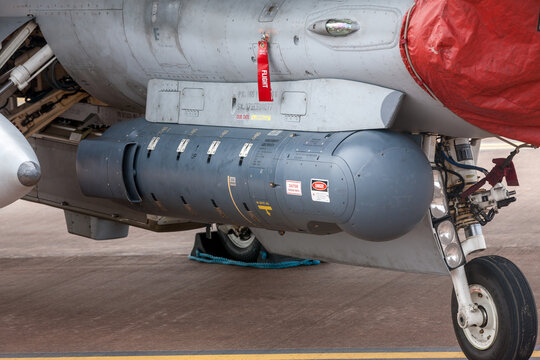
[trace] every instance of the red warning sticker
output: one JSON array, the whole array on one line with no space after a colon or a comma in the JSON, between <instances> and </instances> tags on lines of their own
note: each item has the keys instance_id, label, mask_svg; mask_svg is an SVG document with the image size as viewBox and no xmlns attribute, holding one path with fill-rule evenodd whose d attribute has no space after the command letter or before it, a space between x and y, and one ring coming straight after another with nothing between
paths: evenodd
<instances>
[{"instance_id":1,"label":"red warning sticker","mask_svg":"<svg viewBox=\"0 0 540 360\"><path fill-rule=\"evenodd\" d=\"M327 189L327 182L317 181L312 183L313 190L323 191Z\"/></svg>"},{"instance_id":2,"label":"red warning sticker","mask_svg":"<svg viewBox=\"0 0 540 360\"><path fill-rule=\"evenodd\" d=\"M329 191L329 182L328 180L320 179L311 179L311 196L313 201L320 202L324 202L328 203L330 202Z\"/></svg>"}]
</instances>

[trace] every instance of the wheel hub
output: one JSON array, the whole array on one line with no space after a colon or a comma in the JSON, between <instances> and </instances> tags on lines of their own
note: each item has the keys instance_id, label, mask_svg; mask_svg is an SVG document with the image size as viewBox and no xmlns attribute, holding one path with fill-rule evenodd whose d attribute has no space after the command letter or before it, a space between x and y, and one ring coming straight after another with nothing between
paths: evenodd
<instances>
[{"instance_id":1,"label":"wheel hub","mask_svg":"<svg viewBox=\"0 0 540 360\"><path fill-rule=\"evenodd\" d=\"M492 297L485 287L477 284L471 284L469 287L473 302L483 314L484 320L481 326L471 326L463 329L465 335L469 342L476 348L480 350L486 350L492 346L497 336L499 321L496 307Z\"/></svg>"},{"instance_id":2,"label":"wheel hub","mask_svg":"<svg viewBox=\"0 0 540 360\"><path fill-rule=\"evenodd\" d=\"M228 225L219 225L218 228L221 231L226 234L230 241L238 248L245 249L251 246L254 241L256 237L249 228L245 227L236 227Z\"/></svg>"}]
</instances>

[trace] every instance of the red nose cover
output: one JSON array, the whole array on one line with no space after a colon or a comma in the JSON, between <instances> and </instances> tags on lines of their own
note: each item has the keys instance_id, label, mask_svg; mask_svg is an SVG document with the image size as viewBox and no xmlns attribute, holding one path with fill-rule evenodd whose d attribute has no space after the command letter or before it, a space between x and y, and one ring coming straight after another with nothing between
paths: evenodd
<instances>
[{"instance_id":1,"label":"red nose cover","mask_svg":"<svg viewBox=\"0 0 540 360\"><path fill-rule=\"evenodd\" d=\"M459 116L471 123L490 132L540 146L540 26L539 22L540 0L418 0L411 10L407 29L407 15L404 19L401 37L401 53L406 66L419 84L427 90L429 88L442 103ZM406 48L410 54L407 58Z\"/></svg>"}]
</instances>

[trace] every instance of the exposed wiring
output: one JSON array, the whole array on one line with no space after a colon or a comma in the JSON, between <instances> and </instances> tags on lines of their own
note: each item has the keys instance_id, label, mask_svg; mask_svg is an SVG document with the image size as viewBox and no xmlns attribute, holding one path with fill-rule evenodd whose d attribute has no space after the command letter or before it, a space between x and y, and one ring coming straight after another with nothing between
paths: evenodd
<instances>
[{"instance_id":1,"label":"exposed wiring","mask_svg":"<svg viewBox=\"0 0 540 360\"><path fill-rule=\"evenodd\" d=\"M502 166L503 169L507 167L512 161L516 154L517 155L519 153L522 148L531 148L536 149L537 147L533 145L529 144L522 144L520 145L515 147L515 148L506 159Z\"/></svg>"},{"instance_id":2,"label":"exposed wiring","mask_svg":"<svg viewBox=\"0 0 540 360\"><path fill-rule=\"evenodd\" d=\"M519 146L506 139L500 136L497 136L496 138L503 142L504 142L510 145L515 148L516 148Z\"/></svg>"},{"instance_id":3,"label":"exposed wiring","mask_svg":"<svg viewBox=\"0 0 540 360\"><path fill-rule=\"evenodd\" d=\"M446 189L447 187L448 177L448 173L458 177L460 181L460 182L453 190L448 193L449 197L458 197L460 193L464 190L465 186L465 180L462 175L454 171L449 169L445 169L446 173L445 184Z\"/></svg>"},{"instance_id":4,"label":"exposed wiring","mask_svg":"<svg viewBox=\"0 0 540 360\"><path fill-rule=\"evenodd\" d=\"M448 197L451 198L458 197L460 193L464 190L465 186L465 180L462 175L448 168L445 163L444 158L442 155L442 150L438 146L436 153L435 159L435 163L437 168L441 172L443 176L444 188L446 189ZM448 192L448 188L449 174L456 176L459 179L460 183L455 186Z\"/></svg>"},{"instance_id":5,"label":"exposed wiring","mask_svg":"<svg viewBox=\"0 0 540 360\"><path fill-rule=\"evenodd\" d=\"M48 85L53 88L60 90L69 91L80 91L80 86L73 81L70 77L65 77L59 80L56 77L56 67L59 63L57 59L54 60L47 69L45 78Z\"/></svg>"},{"instance_id":6,"label":"exposed wiring","mask_svg":"<svg viewBox=\"0 0 540 360\"><path fill-rule=\"evenodd\" d=\"M485 226L486 225L493 220L496 214L496 212L494 209L490 209L486 214L486 212L481 210L476 204L471 204L471 211L475 218L480 224L481 226Z\"/></svg>"},{"instance_id":7,"label":"exposed wiring","mask_svg":"<svg viewBox=\"0 0 540 360\"><path fill-rule=\"evenodd\" d=\"M499 209L510 204L517 200L508 192L505 199L497 201L495 205L491 202L487 205L482 203L489 201L482 196L481 202L477 199L468 197L481 189L487 181L493 186L502 181L507 174L506 170L511 164L514 157L524 148L537 148L530 144L524 144L516 145L505 139L501 139L515 148L505 160L495 159L494 162L497 165L489 172L485 169L476 166L461 164L452 159L445 151L443 145L444 138L439 137L436 149L434 162L443 177L444 185L447 192L448 199L453 201L455 205L455 220L460 226L464 226L474 221L483 226L492 221ZM448 168L448 163L456 167L480 171L485 174L485 177L469 187L465 190L466 184L464 178L459 173ZM448 188L449 174L458 178L459 182ZM489 199L489 195L484 196Z\"/></svg>"},{"instance_id":8,"label":"exposed wiring","mask_svg":"<svg viewBox=\"0 0 540 360\"><path fill-rule=\"evenodd\" d=\"M38 93L34 93L26 96L25 98L25 102L31 104L39 102L42 99L51 92L49 91L51 90L47 90Z\"/></svg>"},{"instance_id":9,"label":"exposed wiring","mask_svg":"<svg viewBox=\"0 0 540 360\"><path fill-rule=\"evenodd\" d=\"M37 118L50 111L58 104L70 96L71 96L77 93L79 91L73 91L75 92L66 93L56 101L53 102L53 101L46 103L41 106L39 110L35 111L34 113L28 114L26 115L24 120L21 121L21 125L26 127L27 126L31 123ZM45 93L42 97L46 95L46 91Z\"/></svg>"},{"instance_id":10,"label":"exposed wiring","mask_svg":"<svg viewBox=\"0 0 540 360\"><path fill-rule=\"evenodd\" d=\"M466 169L470 170L474 170L482 172L483 174L487 174L490 172L486 169L481 167L471 165L461 164L457 162L445 153L445 152L441 147L441 145L439 145L439 150L445 160L449 163L457 167Z\"/></svg>"}]
</instances>

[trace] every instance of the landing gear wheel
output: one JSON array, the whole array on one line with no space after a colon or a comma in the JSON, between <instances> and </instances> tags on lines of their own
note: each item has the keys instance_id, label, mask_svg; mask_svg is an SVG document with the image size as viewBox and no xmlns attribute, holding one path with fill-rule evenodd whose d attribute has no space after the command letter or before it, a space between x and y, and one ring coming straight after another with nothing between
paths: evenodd
<instances>
[{"instance_id":1,"label":"landing gear wheel","mask_svg":"<svg viewBox=\"0 0 540 360\"><path fill-rule=\"evenodd\" d=\"M468 359L481 360L490 360L505 359L512 360L529 359L535 347L537 334L537 312L534 298L528 282L517 266L507 259L497 256L486 256L474 259L467 264L465 268L473 301L484 315L484 323L480 326L474 326L464 329L459 326L457 318L458 308L455 292L453 293L451 306L454 329L459 344Z\"/></svg>"},{"instance_id":2,"label":"landing gear wheel","mask_svg":"<svg viewBox=\"0 0 540 360\"><path fill-rule=\"evenodd\" d=\"M228 225L219 225L217 226L219 238L225 250L228 254L230 259L246 262L253 262L257 260L262 246L248 227L240 227Z\"/></svg>"}]
</instances>

